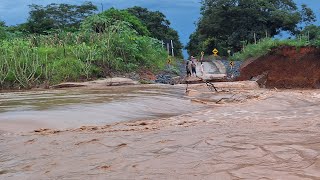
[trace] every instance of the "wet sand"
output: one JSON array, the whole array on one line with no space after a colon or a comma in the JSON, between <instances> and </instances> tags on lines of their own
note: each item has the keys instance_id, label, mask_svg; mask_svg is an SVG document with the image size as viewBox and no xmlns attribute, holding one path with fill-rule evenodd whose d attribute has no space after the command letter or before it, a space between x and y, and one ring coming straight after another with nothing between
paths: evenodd
<instances>
[{"instance_id":1,"label":"wet sand","mask_svg":"<svg viewBox=\"0 0 320 180\"><path fill-rule=\"evenodd\" d=\"M73 129L62 130L40 129L36 132L20 134L2 133L0 137L0 179L220 179L320 179L320 90L287 90L283 91L269 90L248 90L246 91L231 91L239 97L232 102L208 101L211 105L206 109L191 113L167 118L129 122L123 122L102 126L90 126ZM205 104L208 94L196 96L204 99L193 100ZM211 96L218 95L214 92Z\"/></svg>"}]
</instances>

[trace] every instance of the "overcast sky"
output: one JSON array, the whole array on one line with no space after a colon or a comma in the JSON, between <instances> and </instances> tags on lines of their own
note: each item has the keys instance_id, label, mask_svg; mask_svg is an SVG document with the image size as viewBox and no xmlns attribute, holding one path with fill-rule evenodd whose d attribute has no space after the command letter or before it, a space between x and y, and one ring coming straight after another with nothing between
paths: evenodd
<instances>
[{"instance_id":1,"label":"overcast sky","mask_svg":"<svg viewBox=\"0 0 320 180\"><path fill-rule=\"evenodd\" d=\"M120 8L118 9L126 8L134 6L139 6L147 8L153 11L158 10L164 13L170 21L172 25L172 27L178 31L182 42L185 44L188 42L189 36L195 29L194 23L196 22L200 15L200 0L90 0L101 9L101 2L105 10L111 7ZM28 5L33 4L46 5L52 3L61 3L78 4L82 4L86 0L0 0L0 20L4 20L7 25L13 25L25 22L27 18L29 9L28 10ZM317 24L320 25L319 21L320 19L320 0L295 0L299 6L303 3L305 3L314 10L318 17L318 20Z\"/></svg>"}]
</instances>

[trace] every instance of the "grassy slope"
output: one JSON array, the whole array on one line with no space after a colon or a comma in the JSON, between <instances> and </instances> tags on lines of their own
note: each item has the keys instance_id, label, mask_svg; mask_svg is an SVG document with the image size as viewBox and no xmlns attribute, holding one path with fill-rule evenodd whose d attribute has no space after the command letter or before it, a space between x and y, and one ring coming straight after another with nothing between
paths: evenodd
<instances>
[{"instance_id":1,"label":"grassy slope","mask_svg":"<svg viewBox=\"0 0 320 180\"><path fill-rule=\"evenodd\" d=\"M316 40L312 42L310 42L307 40L302 38L301 40L295 39L282 40L274 39L267 38L256 44L251 44L247 45L243 51L233 54L235 55L230 58L233 60L240 60L242 61L252 57L256 58L264 55L271 51L274 47L275 48L282 46L291 46L299 48L299 47L308 46L315 46L320 47L320 40Z\"/></svg>"},{"instance_id":2,"label":"grassy slope","mask_svg":"<svg viewBox=\"0 0 320 180\"><path fill-rule=\"evenodd\" d=\"M105 34L89 33L62 33L45 36L32 36L25 38L10 38L0 41L0 89L23 88L29 88L37 86L41 84L53 84L65 81L77 81L83 79L87 79L103 77L113 72L121 73L134 72L140 69L147 69L154 72L163 69L166 63L167 55L166 51L161 47L161 43L157 40L144 36L140 36L126 26L122 26L117 29L107 29Z\"/></svg>"}]
</instances>

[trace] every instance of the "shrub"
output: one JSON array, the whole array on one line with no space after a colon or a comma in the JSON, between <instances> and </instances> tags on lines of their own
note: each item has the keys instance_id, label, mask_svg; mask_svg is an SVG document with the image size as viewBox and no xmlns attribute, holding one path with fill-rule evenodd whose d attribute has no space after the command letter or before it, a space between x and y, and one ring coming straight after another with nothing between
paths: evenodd
<instances>
[{"instance_id":1,"label":"shrub","mask_svg":"<svg viewBox=\"0 0 320 180\"><path fill-rule=\"evenodd\" d=\"M140 69L148 69L154 71L162 70L165 66L167 54L159 41L149 37L140 35L126 22L117 21L105 28L104 33L86 32L69 33L61 32L59 34L39 35L33 35L26 37L8 38L0 42L0 88L17 86L15 87L30 88L42 83L49 84L59 83L65 81L76 81L86 79L96 78L107 75L113 72L119 73L136 71Z\"/></svg>"},{"instance_id":2,"label":"shrub","mask_svg":"<svg viewBox=\"0 0 320 180\"><path fill-rule=\"evenodd\" d=\"M231 60L245 60L252 57L256 58L264 55L271 51L274 48L276 48L280 46L292 46L298 48L305 46L311 45L307 40L306 38L296 39L292 39L282 40L266 38L267 39L264 39L260 42L256 44L250 44L245 47L242 51L234 54L235 55L231 57Z\"/></svg>"}]
</instances>

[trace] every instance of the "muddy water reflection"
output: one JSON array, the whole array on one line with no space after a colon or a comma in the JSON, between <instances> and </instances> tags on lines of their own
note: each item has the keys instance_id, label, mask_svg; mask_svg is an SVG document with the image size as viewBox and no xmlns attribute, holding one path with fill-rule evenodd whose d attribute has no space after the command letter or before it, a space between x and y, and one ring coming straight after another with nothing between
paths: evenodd
<instances>
[{"instance_id":1,"label":"muddy water reflection","mask_svg":"<svg viewBox=\"0 0 320 180\"><path fill-rule=\"evenodd\" d=\"M150 86L146 87L112 87L107 89L93 90L84 89L72 90L57 90L37 92L11 93L0 94L0 129L4 129L11 131L18 128L20 130L30 130L41 127L50 128L75 128L84 125L98 125L115 122L142 119L148 119L158 117L166 117L180 114L199 109L202 106L191 103L188 99L184 98L184 90L181 88L169 88L166 86Z\"/></svg>"}]
</instances>

